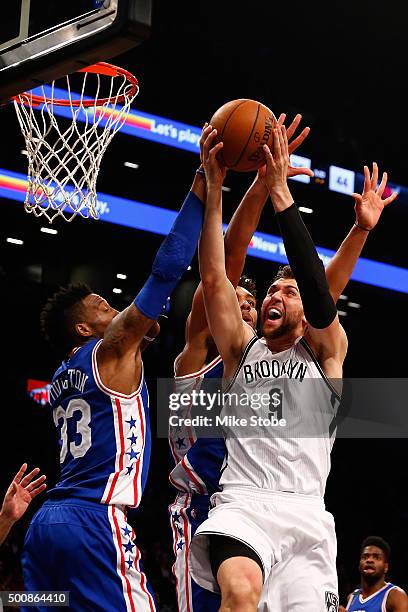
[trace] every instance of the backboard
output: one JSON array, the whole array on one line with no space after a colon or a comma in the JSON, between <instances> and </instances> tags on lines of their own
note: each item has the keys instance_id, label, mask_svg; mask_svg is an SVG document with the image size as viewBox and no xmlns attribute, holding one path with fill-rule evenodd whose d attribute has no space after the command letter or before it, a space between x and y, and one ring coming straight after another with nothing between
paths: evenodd
<instances>
[{"instance_id":1,"label":"backboard","mask_svg":"<svg viewBox=\"0 0 408 612\"><path fill-rule=\"evenodd\" d=\"M0 20L0 103L5 103L12 96L100 61L107 60L120 54L137 45L149 36L151 21L151 0L5 0Z\"/></svg>"}]
</instances>

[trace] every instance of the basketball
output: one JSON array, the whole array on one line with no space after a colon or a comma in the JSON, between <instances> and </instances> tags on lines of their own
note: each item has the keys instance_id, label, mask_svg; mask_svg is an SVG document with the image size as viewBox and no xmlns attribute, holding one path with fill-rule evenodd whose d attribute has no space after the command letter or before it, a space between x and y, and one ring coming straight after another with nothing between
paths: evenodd
<instances>
[{"instance_id":1,"label":"basketball","mask_svg":"<svg viewBox=\"0 0 408 612\"><path fill-rule=\"evenodd\" d=\"M265 156L263 150L264 143L271 148L273 137L273 129L276 119L273 113L269 108L257 101L249 99L237 99L227 103L218 109L210 120L210 124L217 129L217 142L222 141L224 145L218 156L219 161L228 168L240 172L254 171L265 164Z\"/></svg>"}]
</instances>

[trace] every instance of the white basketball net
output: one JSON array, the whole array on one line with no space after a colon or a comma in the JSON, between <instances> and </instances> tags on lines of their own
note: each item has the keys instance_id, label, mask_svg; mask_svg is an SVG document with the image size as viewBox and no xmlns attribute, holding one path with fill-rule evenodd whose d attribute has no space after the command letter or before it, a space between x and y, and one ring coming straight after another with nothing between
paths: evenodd
<instances>
[{"instance_id":1,"label":"white basketball net","mask_svg":"<svg viewBox=\"0 0 408 612\"><path fill-rule=\"evenodd\" d=\"M81 92L79 100L72 96L69 76L66 77L68 105L65 107L69 114L69 118L58 116L53 112L59 108L54 99L55 81L51 83L51 94L46 95L42 86L42 103L39 108L35 103L31 92L21 94L13 101L22 132L25 139L28 161L28 185L24 207L27 212L34 213L37 217L45 216L51 224L55 218L60 216L67 221L72 221L78 213L85 218L99 219L97 200L96 183L102 158L111 140L126 120L131 103L138 93L138 87L134 93L125 75L109 76L84 72ZM92 97L96 99L92 106L84 107L84 101L90 98L85 96L86 86L92 79L93 83ZM111 79L108 83L108 94L104 93L105 103L97 102L101 92L101 79Z\"/></svg>"}]
</instances>

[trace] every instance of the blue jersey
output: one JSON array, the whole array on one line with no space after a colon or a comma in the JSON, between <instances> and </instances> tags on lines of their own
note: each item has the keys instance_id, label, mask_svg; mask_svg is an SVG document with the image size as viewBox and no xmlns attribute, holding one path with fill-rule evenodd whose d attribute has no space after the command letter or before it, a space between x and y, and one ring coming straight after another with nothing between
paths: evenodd
<instances>
[{"instance_id":1,"label":"blue jersey","mask_svg":"<svg viewBox=\"0 0 408 612\"><path fill-rule=\"evenodd\" d=\"M50 499L77 498L113 505L138 506L140 501L147 477L150 457L151 439L148 406L148 393L142 370L141 382L138 389L130 395L125 395L109 389L102 383L98 370L96 355L101 340L90 340L61 365L55 374L49 392L49 398L59 438L61 471L60 481L49 493Z\"/></svg>"},{"instance_id":2,"label":"blue jersey","mask_svg":"<svg viewBox=\"0 0 408 612\"><path fill-rule=\"evenodd\" d=\"M181 432L179 428L172 428L169 433L169 439L171 451L176 464L170 475L170 482L180 491L205 495L210 495L219 489L219 481L222 467L226 453L225 442L223 438L196 438L193 428L184 428ZM187 393L203 387L206 379L223 379L223 362L220 355L198 372L188 375L175 377L175 386L177 391L181 393ZM187 416L191 407L187 407L183 416Z\"/></svg>"},{"instance_id":3,"label":"blue jersey","mask_svg":"<svg viewBox=\"0 0 408 612\"><path fill-rule=\"evenodd\" d=\"M367 598L363 598L362 591L361 589L356 589L352 594L350 601L347 606L347 610L351 612L386 612L386 603L389 592L393 589L398 587L391 583L386 583L381 589Z\"/></svg>"}]
</instances>

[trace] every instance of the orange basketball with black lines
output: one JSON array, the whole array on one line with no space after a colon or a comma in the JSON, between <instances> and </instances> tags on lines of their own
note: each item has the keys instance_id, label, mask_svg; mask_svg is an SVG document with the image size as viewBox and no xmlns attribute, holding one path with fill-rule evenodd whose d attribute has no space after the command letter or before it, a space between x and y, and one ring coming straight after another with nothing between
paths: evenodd
<instances>
[{"instance_id":1,"label":"orange basketball with black lines","mask_svg":"<svg viewBox=\"0 0 408 612\"><path fill-rule=\"evenodd\" d=\"M273 137L273 129L276 122L276 118L271 110L260 102L249 99L237 99L227 103L218 109L210 120L210 124L217 129L217 135L216 142L223 141L223 147L217 156L221 163L230 169L240 172L254 171L266 163L263 148L264 144L272 147Z\"/></svg>"}]
</instances>

